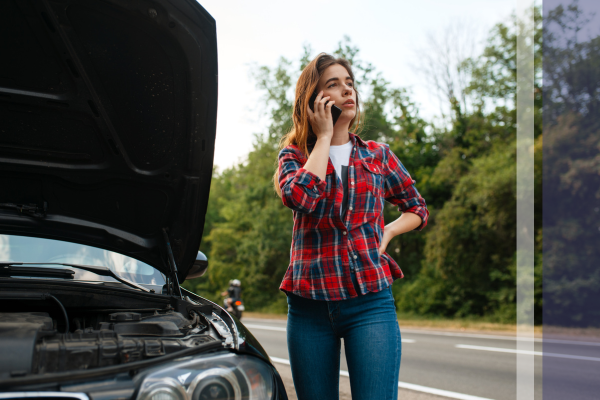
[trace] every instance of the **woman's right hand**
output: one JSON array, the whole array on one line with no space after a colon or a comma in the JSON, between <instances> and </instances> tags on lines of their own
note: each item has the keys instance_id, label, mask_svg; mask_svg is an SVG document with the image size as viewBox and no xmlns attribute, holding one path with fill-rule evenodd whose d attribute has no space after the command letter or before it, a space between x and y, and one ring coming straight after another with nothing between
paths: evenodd
<instances>
[{"instance_id":1,"label":"woman's right hand","mask_svg":"<svg viewBox=\"0 0 600 400\"><path fill-rule=\"evenodd\" d=\"M325 104L331 96L323 97L323 91L320 91L315 100L314 105L314 113L309 106L308 110L309 120L313 131L317 137L317 139L327 139L331 140L333 136L333 124L331 108L336 101L329 101L326 106Z\"/></svg>"}]
</instances>

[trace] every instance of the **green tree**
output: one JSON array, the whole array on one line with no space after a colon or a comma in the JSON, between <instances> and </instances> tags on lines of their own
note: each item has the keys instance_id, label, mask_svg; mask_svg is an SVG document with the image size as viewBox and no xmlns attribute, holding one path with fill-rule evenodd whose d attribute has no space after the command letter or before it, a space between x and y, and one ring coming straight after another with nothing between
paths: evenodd
<instances>
[{"instance_id":1,"label":"green tree","mask_svg":"<svg viewBox=\"0 0 600 400\"><path fill-rule=\"evenodd\" d=\"M516 18L514 14L509 24L499 23L490 32L486 47L480 57L462 60L460 68L469 73L470 79L465 91L468 102L449 98L453 115L451 127L440 134L441 159L432 172L428 184L441 196L442 207L431 212L431 225L427 231L423 265L418 277L407 284L399 299L399 308L405 312L429 315L458 316L482 316L504 322L514 322L515 315L516 277L515 239L516 217L516 180L515 157L516 119L515 100L516 78ZM536 8L535 55L537 77L541 70L541 23L540 10ZM536 136L541 145L541 99L540 82L536 82L535 115ZM541 260L538 247L537 316L541 316L540 276ZM541 191L540 163L536 163L536 193ZM541 222L541 202L538 197L536 205L536 221ZM473 105L468 110L464 104Z\"/></svg>"},{"instance_id":2,"label":"green tree","mask_svg":"<svg viewBox=\"0 0 600 400\"><path fill-rule=\"evenodd\" d=\"M544 181L544 205L548 211L544 216L544 324L564 326L600 327L600 313L597 306L600 295L600 272L597 267L600 254L598 243L600 220L600 208L598 204L600 197L600 113L600 36L582 37L583 29L591 20L578 6L575 1L567 7L559 6L549 12L544 24L545 33L544 72Z\"/></svg>"}]
</instances>

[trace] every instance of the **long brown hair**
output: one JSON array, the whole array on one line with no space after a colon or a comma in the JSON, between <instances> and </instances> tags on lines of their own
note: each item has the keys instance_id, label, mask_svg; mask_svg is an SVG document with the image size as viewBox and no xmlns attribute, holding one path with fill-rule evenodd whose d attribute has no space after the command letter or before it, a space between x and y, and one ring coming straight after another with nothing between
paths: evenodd
<instances>
[{"instance_id":1,"label":"long brown hair","mask_svg":"<svg viewBox=\"0 0 600 400\"><path fill-rule=\"evenodd\" d=\"M317 138L313 131L309 121L309 115L307 109L311 95L315 92L320 78L326 69L333 65L338 64L344 67L354 83L355 80L350 63L346 60L342 58L337 58L325 53L320 53L304 68L297 82L295 94L294 107L292 117L292 128L287 134L283 136L280 142L280 150L290 145L296 145L303 154L307 157L309 156L309 146L315 143ZM354 89L356 93L356 113L349 126L354 126L354 134L358 133L361 125L361 118L359 94L354 84ZM281 191L278 180L278 166L272 179L277 193L281 198Z\"/></svg>"}]
</instances>

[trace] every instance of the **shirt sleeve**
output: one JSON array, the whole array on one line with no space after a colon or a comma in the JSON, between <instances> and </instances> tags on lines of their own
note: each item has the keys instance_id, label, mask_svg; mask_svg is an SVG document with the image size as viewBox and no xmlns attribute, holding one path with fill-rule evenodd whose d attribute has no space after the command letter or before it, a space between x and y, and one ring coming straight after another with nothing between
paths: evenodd
<instances>
[{"instance_id":1,"label":"shirt sleeve","mask_svg":"<svg viewBox=\"0 0 600 400\"><path fill-rule=\"evenodd\" d=\"M421 217L422 222L415 230L420 231L426 226L429 214L426 204L425 199L420 195L415 186L416 181L412 179L409 173L395 154L385 145L387 158L384 164L385 180L385 192L384 196L387 201L398 206L398 210L402 212L411 212Z\"/></svg>"},{"instance_id":2,"label":"shirt sleeve","mask_svg":"<svg viewBox=\"0 0 600 400\"><path fill-rule=\"evenodd\" d=\"M307 170L302 167L301 156L298 151L290 147L286 147L279 153L279 185L281 190L282 200L284 205L293 210L304 213L310 213L314 211L326 188L326 181L322 180L316 175Z\"/></svg>"}]
</instances>

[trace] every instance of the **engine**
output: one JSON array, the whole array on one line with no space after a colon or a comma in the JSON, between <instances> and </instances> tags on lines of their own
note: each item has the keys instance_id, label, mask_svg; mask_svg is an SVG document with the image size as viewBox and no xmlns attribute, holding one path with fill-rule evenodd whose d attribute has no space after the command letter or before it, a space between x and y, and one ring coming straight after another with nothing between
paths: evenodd
<instances>
[{"instance_id":1,"label":"engine","mask_svg":"<svg viewBox=\"0 0 600 400\"><path fill-rule=\"evenodd\" d=\"M0 351L2 358L0 365L0 379L36 374L42 374L96 368L131 362L161 356L211 341L223 339L223 335L219 335L217 326L201 313L193 311L187 316L173 310L155 310L146 311L92 312L70 318L71 328L66 334L58 331L59 322L45 312L24 312L0 313Z\"/></svg>"}]
</instances>

